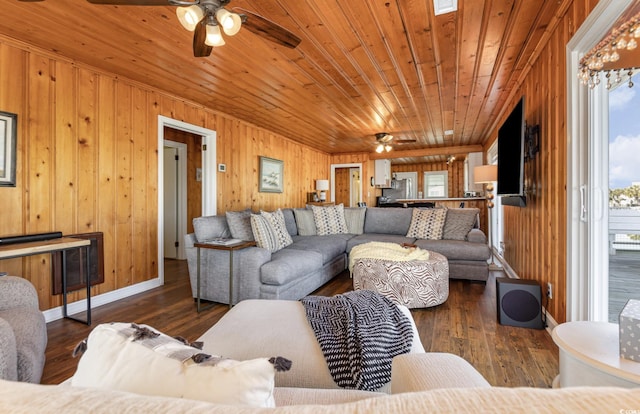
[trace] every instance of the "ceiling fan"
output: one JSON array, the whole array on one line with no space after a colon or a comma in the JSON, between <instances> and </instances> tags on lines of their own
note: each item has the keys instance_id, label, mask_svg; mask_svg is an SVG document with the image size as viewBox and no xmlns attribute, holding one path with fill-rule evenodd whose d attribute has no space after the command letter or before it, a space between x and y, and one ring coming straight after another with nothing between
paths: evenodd
<instances>
[{"instance_id":1,"label":"ceiling fan","mask_svg":"<svg viewBox=\"0 0 640 414\"><path fill-rule=\"evenodd\" d=\"M302 39L280 25L250 11L237 7L230 11L224 8L232 0L87 0L89 3L103 5L140 6L178 6L176 13L181 24L186 29L194 32L193 43L193 52L195 57L205 57L210 55L213 47L221 46L225 44L222 32L229 36L233 36L243 27L254 33L280 45L290 48L296 48ZM18 0L25 2L37 2L43 0Z\"/></svg>"},{"instance_id":2,"label":"ceiling fan","mask_svg":"<svg viewBox=\"0 0 640 414\"><path fill-rule=\"evenodd\" d=\"M389 134L385 132L375 133L376 141L376 147L375 151L378 153L382 153L384 151L388 152L392 150L392 141L394 140L394 136ZM412 143L416 142L416 139L396 139L395 142L397 144Z\"/></svg>"}]
</instances>

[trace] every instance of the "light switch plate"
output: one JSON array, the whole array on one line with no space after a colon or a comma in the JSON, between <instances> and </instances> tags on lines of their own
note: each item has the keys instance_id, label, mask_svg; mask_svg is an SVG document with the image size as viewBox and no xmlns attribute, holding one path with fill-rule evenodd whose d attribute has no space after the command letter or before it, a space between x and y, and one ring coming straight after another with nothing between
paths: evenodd
<instances>
[{"instance_id":1,"label":"light switch plate","mask_svg":"<svg viewBox=\"0 0 640 414\"><path fill-rule=\"evenodd\" d=\"M221 172L226 172L226 165L221 163L219 164L218 165L218 171Z\"/></svg>"}]
</instances>

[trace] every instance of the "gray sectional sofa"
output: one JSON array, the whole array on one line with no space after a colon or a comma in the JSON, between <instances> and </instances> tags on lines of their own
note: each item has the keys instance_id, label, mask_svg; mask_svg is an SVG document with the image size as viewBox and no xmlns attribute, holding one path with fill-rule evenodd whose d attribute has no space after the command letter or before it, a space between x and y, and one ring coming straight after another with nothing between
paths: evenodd
<instances>
[{"instance_id":1,"label":"gray sectional sofa","mask_svg":"<svg viewBox=\"0 0 640 414\"><path fill-rule=\"evenodd\" d=\"M294 243L275 252L260 247L251 247L235 251L233 255L233 303L248 299L282 299L297 300L309 294L345 270L348 264L348 254L354 246L371 241L415 244L419 247L443 254L449 259L449 278L487 282L489 250L485 234L477 228L471 229L463 240L429 240L406 236L412 221L413 208L386 208L365 207L344 209L350 234L315 235L308 221L307 209L282 209L287 230ZM222 303L229 303L229 251L201 249L201 299ZM197 250L194 243L220 237L232 237L225 215L200 217L193 220L194 232L185 236L185 245L193 296L196 297Z\"/></svg>"}]
</instances>

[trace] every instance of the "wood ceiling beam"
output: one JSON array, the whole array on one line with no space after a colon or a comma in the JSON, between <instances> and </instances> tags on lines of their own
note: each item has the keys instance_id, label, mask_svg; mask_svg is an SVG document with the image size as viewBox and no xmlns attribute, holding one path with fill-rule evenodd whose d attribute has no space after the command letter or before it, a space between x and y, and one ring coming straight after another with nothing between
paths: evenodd
<instances>
[{"instance_id":1,"label":"wood ceiling beam","mask_svg":"<svg viewBox=\"0 0 640 414\"><path fill-rule=\"evenodd\" d=\"M441 147L399 151L393 150L391 152L375 153L369 155L369 159L373 160L380 159L407 158L410 157L419 157L439 155L462 154L473 152L483 152L483 145L466 145L464 146L459 146Z\"/></svg>"}]
</instances>

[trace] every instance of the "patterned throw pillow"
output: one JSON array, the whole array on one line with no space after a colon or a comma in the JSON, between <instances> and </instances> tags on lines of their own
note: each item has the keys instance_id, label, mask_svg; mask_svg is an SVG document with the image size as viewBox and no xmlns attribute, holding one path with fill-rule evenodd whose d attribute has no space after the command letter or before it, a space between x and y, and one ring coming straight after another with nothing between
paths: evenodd
<instances>
[{"instance_id":1,"label":"patterned throw pillow","mask_svg":"<svg viewBox=\"0 0 640 414\"><path fill-rule=\"evenodd\" d=\"M278 250L277 246L277 242L274 235L268 222L262 215L256 214L251 214L250 219L251 227L253 232L253 236L255 240L258 247L263 248L272 252L276 252Z\"/></svg>"},{"instance_id":2,"label":"patterned throw pillow","mask_svg":"<svg viewBox=\"0 0 640 414\"><path fill-rule=\"evenodd\" d=\"M281 370L282 358L260 358L238 361L207 354L198 348L168 336L147 325L139 325L124 323L100 324L94 328L86 341L87 347L78 364L77 370L71 380L71 385L77 387L89 387L124 391L139 394L205 401L221 404L257 407L275 407L275 401L273 395L275 372Z\"/></svg>"},{"instance_id":3,"label":"patterned throw pillow","mask_svg":"<svg viewBox=\"0 0 640 414\"><path fill-rule=\"evenodd\" d=\"M447 209L446 218L442 238L449 240L466 240L469 233L476 223L478 215L480 210L477 208L454 208L452 209Z\"/></svg>"},{"instance_id":4,"label":"patterned throw pillow","mask_svg":"<svg viewBox=\"0 0 640 414\"><path fill-rule=\"evenodd\" d=\"M312 205L312 209L317 232L318 235L345 234L349 233L345 219L344 212L344 208L343 204L338 204L340 205L323 207Z\"/></svg>"},{"instance_id":5,"label":"patterned throw pillow","mask_svg":"<svg viewBox=\"0 0 640 414\"><path fill-rule=\"evenodd\" d=\"M225 213L228 225L232 238L242 240L253 241L254 239L250 220L251 216L251 210L247 209L242 211L227 212Z\"/></svg>"},{"instance_id":6,"label":"patterned throw pillow","mask_svg":"<svg viewBox=\"0 0 640 414\"><path fill-rule=\"evenodd\" d=\"M437 240L442 238L443 231L447 210L443 209L423 209L413 208L412 219L408 232L406 236L415 238Z\"/></svg>"},{"instance_id":7,"label":"patterned throw pillow","mask_svg":"<svg viewBox=\"0 0 640 414\"><path fill-rule=\"evenodd\" d=\"M287 246L291 245L293 241L287 229L284 216L282 211L279 209L274 212L267 212L261 211L260 215L266 220L270 228L276 243L277 251Z\"/></svg>"}]
</instances>

